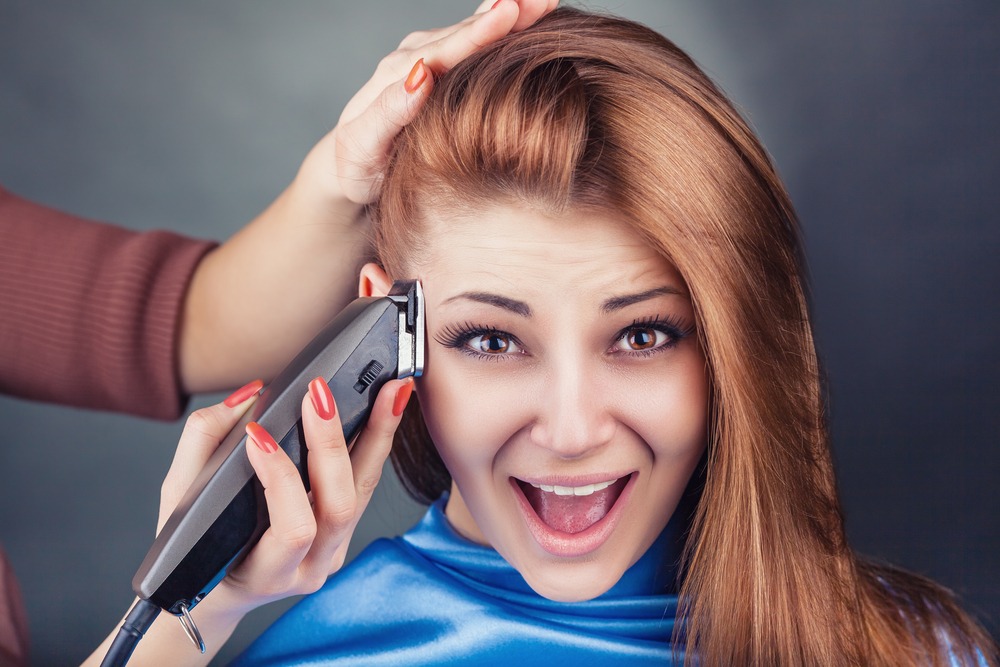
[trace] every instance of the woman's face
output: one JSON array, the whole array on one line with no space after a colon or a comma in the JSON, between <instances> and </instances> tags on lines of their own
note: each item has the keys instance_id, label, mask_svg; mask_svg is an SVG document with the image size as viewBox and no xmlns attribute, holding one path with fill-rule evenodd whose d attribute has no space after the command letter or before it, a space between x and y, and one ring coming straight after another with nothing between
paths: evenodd
<instances>
[{"instance_id":1,"label":"woman's face","mask_svg":"<svg viewBox=\"0 0 1000 667\"><path fill-rule=\"evenodd\" d=\"M539 594L558 601L587 600L606 592L655 540L670 518L705 448L708 386L705 362L695 334L696 321L686 287L677 271L623 222L590 212L552 218L527 208L496 206L474 214L429 216L428 254L414 264L426 295L428 349L426 372L416 385L427 427L454 481L445 515L465 537L494 547Z\"/></svg>"}]
</instances>

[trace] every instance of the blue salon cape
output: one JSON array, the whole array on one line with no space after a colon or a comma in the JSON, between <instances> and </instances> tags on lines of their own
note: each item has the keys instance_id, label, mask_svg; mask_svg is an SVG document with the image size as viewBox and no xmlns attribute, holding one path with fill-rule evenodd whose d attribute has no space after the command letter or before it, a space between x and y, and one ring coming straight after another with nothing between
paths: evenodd
<instances>
[{"instance_id":1,"label":"blue salon cape","mask_svg":"<svg viewBox=\"0 0 1000 667\"><path fill-rule=\"evenodd\" d=\"M422 521L401 537L376 541L322 587L287 612L236 660L234 665L329 665L376 666L473 664L553 667L558 664L591 665L625 664L662 666L683 662L683 652L670 643L678 597L674 593L674 569L681 544L679 533L671 524L648 551L609 592L594 600L577 603L552 602L534 593L519 574L495 550L468 541L454 531L444 516L445 497L431 506Z\"/></svg>"}]
</instances>

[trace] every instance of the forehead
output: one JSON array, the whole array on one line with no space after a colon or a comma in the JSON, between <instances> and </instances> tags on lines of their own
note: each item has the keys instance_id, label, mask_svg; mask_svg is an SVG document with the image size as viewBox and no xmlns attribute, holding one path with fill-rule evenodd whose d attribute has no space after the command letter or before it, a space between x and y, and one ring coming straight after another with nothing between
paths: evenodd
<instances>
[{"instance_id":1,"label":"forehead","mask_svg":"<svg viewBox=\"0 0 1000 667\"><path fill-rule=\"evenodd\" d=\"M437 211L426 216L425 253L415 263L416 271L424 280L475 283L477 287L522 293L562 291L607 295L667 284L682 288L683 282L673 266L624 221L606 213L586 210L552 215L523 206L495 205L478 210L457 212Z\"/></svg>"}]
</instances>

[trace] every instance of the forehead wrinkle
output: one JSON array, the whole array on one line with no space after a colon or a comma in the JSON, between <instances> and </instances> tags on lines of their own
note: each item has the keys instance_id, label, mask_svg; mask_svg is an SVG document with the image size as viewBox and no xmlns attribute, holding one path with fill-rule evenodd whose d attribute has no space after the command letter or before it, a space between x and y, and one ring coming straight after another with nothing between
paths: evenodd
<instances>
[{"instance_id":1,"label":"forehead wrinkle","mask_svg":"<svg viewBox=\"0 0 1000 667\"><path fill-rule=\"evenodd\" d=\"M475 218L453 212L438 212L427 227L429 252L421 258L422 272L453 285L452 295L462 292L479 292L495 294L528 303L537 311L546 293L564 300L572 295L585 298L600 310L606 302L666 286L677 287L682 296L687 296L684 282L668 259L647 244L625 225L613 219L582 217L552 218L514 207L488 206Z\"/></svg>"}]
</instances>

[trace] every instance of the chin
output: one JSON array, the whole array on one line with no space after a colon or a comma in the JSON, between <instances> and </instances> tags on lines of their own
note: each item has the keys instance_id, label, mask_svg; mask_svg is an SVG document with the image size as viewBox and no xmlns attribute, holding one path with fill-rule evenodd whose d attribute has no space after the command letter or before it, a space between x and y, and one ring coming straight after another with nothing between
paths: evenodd
<instances>
[{"instance_id":1,"label":"chin","mask_svg":"<svg viewBox=\"0 0 1000 667\"><path fill-rule=\"evenodd\" d=\"M614 575L610 573L615 571L611 565L596 561L574 567L563 564L551 564L540 571L521 570L521 575L529 586L540 596L556 602L581 602L591 600L608 592L621 579L622 571Z\"/></svg>"}]
</instances>

